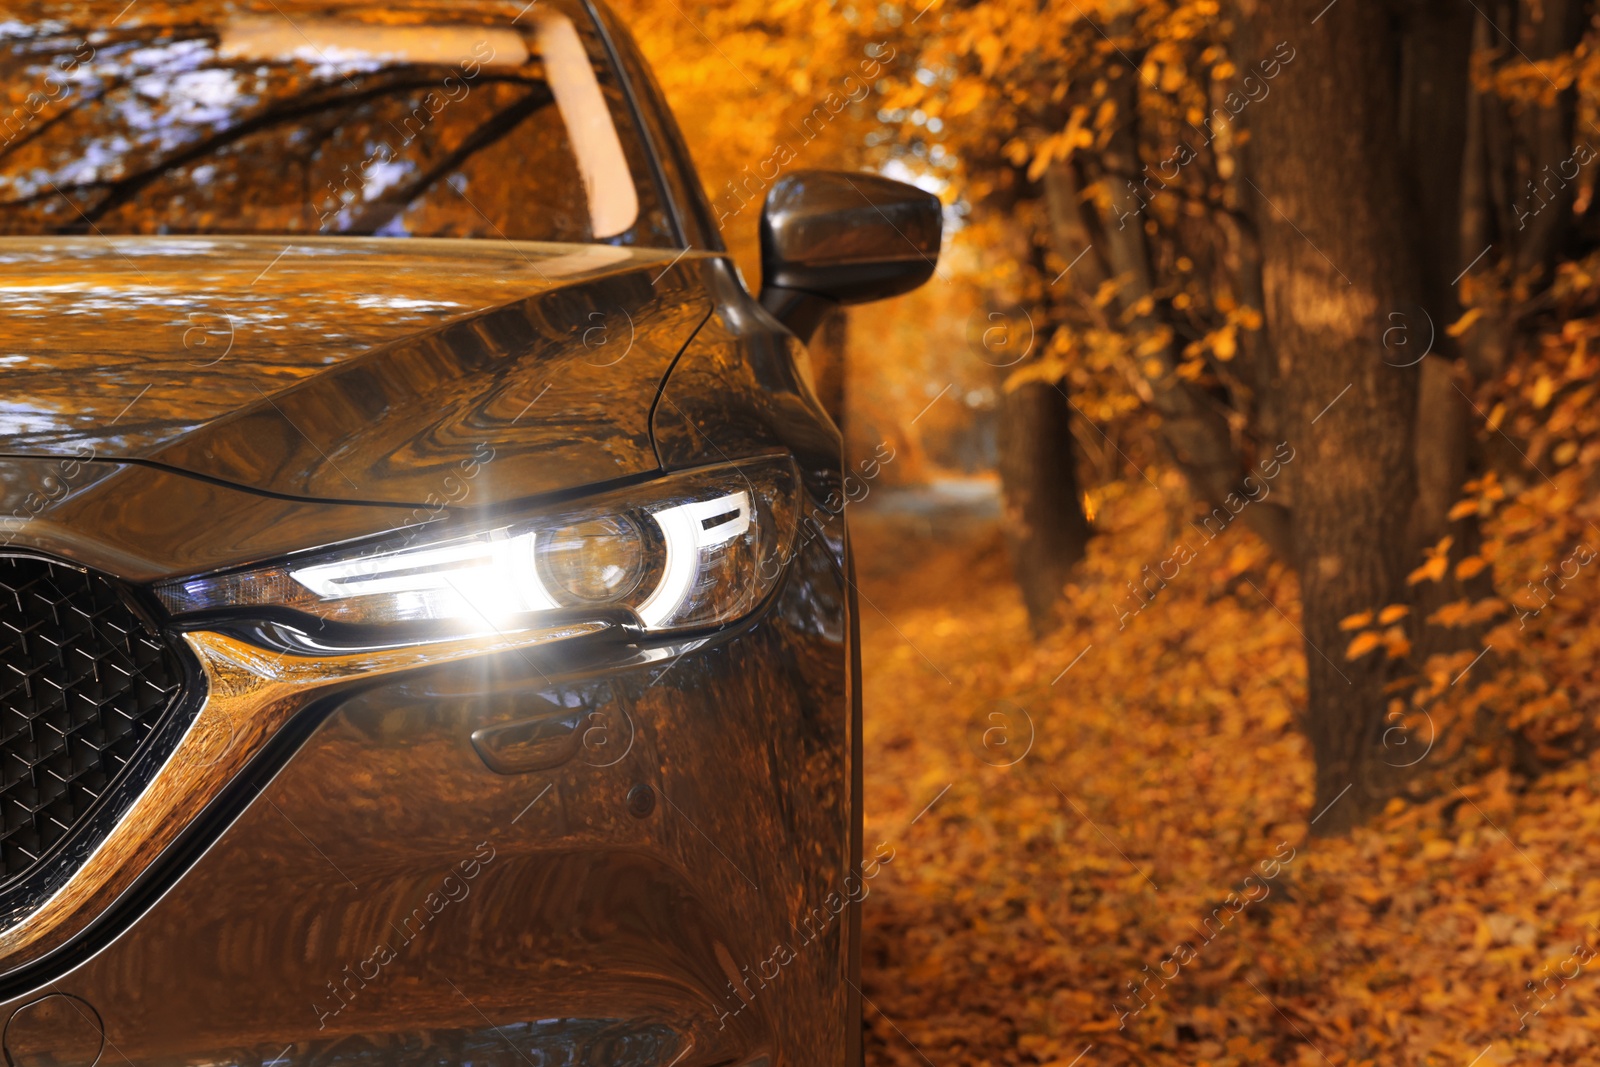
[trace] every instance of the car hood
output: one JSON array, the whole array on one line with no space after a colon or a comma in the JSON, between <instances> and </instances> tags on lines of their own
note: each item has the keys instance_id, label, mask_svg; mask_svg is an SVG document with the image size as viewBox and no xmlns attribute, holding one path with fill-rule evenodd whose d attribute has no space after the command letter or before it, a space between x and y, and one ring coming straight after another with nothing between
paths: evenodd
<instances>
[{"instance_id":1,"label":"car hood","mask_svg":"<svg viewBox=\"0 0 1600 1067\"><path fill-rule=\"evenodd\" d=\"M136 461L291 498L436 507L493 503L645 473L659 466L649 432L651 411L669 366L712 311L700 254L502 241L348 239L344 238L0 238L0 456Z\"/></svg>"}]
</instances>

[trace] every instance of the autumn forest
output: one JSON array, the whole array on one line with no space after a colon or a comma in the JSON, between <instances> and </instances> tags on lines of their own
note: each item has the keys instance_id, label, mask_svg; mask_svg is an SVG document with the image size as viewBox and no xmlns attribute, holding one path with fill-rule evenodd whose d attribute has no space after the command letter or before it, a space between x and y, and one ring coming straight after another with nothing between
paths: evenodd
<instances>
[{"instance_id":1,"label":"autumn forest","mask_svg":"<svg viewBox=\"0 0 1600 1067\"><path fill-rule=\"evenodd\" d=\"M1600 1017L1595 877L1600 515L1600 208L1595 203L1600 77L1596 9L1576 0L1185 2L677 3L634 4L633 24L684 124L734 253L755 272L753 211L769 184L793 166L881 170L940 192L953 230L928 290L826 325L812 349L817 376L858 458L889 445L897 456L851 516L866 604L868 840L895 840L901 853L865 905L868 1061L923 1065L1593 1063Z\"/></svg>"},{"instance_id":2,"label":"autumn forest","mask_svg":"<svg viewBox=\"0 0 1600 1067\"><path fill-rule=\"evenodd\" d=\"M129 995L130 1065L437 1063L435 1039L488 1048L510 1018L534 1049L568 1024L655 1067L792 1067L812 1009L837 1022L816 1045L879 1067L1471 1067L1600 1063L1600 1L1526 0L608 0L625 35L577 1L21 0L0 16L1 564L98 581L149 615L148 659L205 648L225 726L260 749L128 788L155 747L128 749L16 862L29 873L82 859L24 908L0 870L0 974L12 996L49 968ZM293 952L336 951L409 901L455 830L494 808L500 858L383 984L292 1024L318 1056L201 1058L176 995L222 996L174 968L148 983L140 959L233 958L221 1020L311 986ZM848 307L794 283L811 337L761 292L774 195L798 174L907 182L941 251L918 290ZM682 1004L739 973L720 928L763 939L823 874L844 870L863 806L859 930L848 915L786 977L727 1034ZM605 778L542 753L593 733L576 715L633 700L668 741ZM0 841L23 841L42 819L35 760L2 753ZM845 450L840 504L765 572L797 504L838 475L838 426ZM699 199L670 123L624 89L644 56L705 187ZM182 683L163 679L139 729L176 747ZM11 960L37 905L86 917ZM575 697L506 656L559 644ZM190 947L174 909L216 907L218 936ZM272 876L348 902L328 921ZM5 727L43 684L4 679ZM238 1049L286 1041L271 1023L236 1026ZM467 617L479 594L514 603L485 630ZM519 980L596 1017L558 1020ZM121 870L96 834L140 833ZM227 776L262 769L267 810ZM414 557L384 537L450 535ZM416 1057L345 1052L379 1036ZM435 981L458 949L465 991Z\"/></svg>"}]
</instances>

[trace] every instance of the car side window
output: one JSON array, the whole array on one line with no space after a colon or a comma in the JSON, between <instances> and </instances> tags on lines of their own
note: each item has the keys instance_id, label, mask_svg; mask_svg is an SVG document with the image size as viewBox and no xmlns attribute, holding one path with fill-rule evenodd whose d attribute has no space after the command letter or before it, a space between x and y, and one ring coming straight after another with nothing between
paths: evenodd
<instances>
[{"instance_id":1,"label":"car side window","mask_svg":"<svg viewBox=\"0 0 1600 1067\"><path fill-rule=\"evenodd\" d=\"M210 22L141 22L137 6L114 26L95 27L36 4L34 17L0 25L0 233L212 234L219 233L501 238L671 247L676 238L618 78L586 13L548 4L523 19L466 21L467 12L442 20L434 8L350 9L336 16L281 1L232 9Z\"/></svg>"}]
</instances>

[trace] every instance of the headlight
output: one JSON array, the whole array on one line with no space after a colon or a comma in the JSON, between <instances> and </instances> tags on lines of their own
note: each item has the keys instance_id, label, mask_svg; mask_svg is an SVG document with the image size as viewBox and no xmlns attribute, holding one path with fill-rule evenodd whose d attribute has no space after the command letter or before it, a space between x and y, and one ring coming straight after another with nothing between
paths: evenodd
<instances>
[{"instance_id":1,"label":"headlight","mask_svg":"<svg viewBox=\"0 0 1600 1067\"><path fill-rule=\"evenodd\" d=\"M662 633L707 628L733 621L755 609L775 582L793 536L800 482L788 457L706 468L544 510L525 520L467 534L428 524L388 538L294 558L274 566L166 583L156 594L174 615L268 607L285 608L334 622L367 625L438 622L455 631L495 631L529 613L591 609L630 610L646 631Z\"/></svg>"}]
</instances>

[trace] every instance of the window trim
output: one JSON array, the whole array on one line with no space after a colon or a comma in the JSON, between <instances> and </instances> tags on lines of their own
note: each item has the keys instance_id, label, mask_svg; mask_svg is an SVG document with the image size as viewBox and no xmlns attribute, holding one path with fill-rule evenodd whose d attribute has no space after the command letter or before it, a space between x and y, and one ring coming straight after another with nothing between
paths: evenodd
<instances>
[{"instance_id":1,"label":"window trim","mask_svg":"<svg viewBox=\"0 0 1600 1067\"><path fill-rule=\"evenodd\" d=\"M658 143L655 124L646 122L640 100L641 87L635 84L634 71L624 62L613 33L608 11L603 12L594 0L580 0L595 27L620 84L638 135L644 143L654 179L680 247L691 250L696 245L690 238L691 227L685 217L690 205L683 204L666 172L667 158L666 147ZM701 232L702 249L720 253L725 250L718 231ZM680 169L690 165L685 155L674 154L671 159ZM686 182L695 177L691 166L690 173L683 176ZM655 100L656 107L665 110L664 101Z\"/></svg>"}]
</instances>

